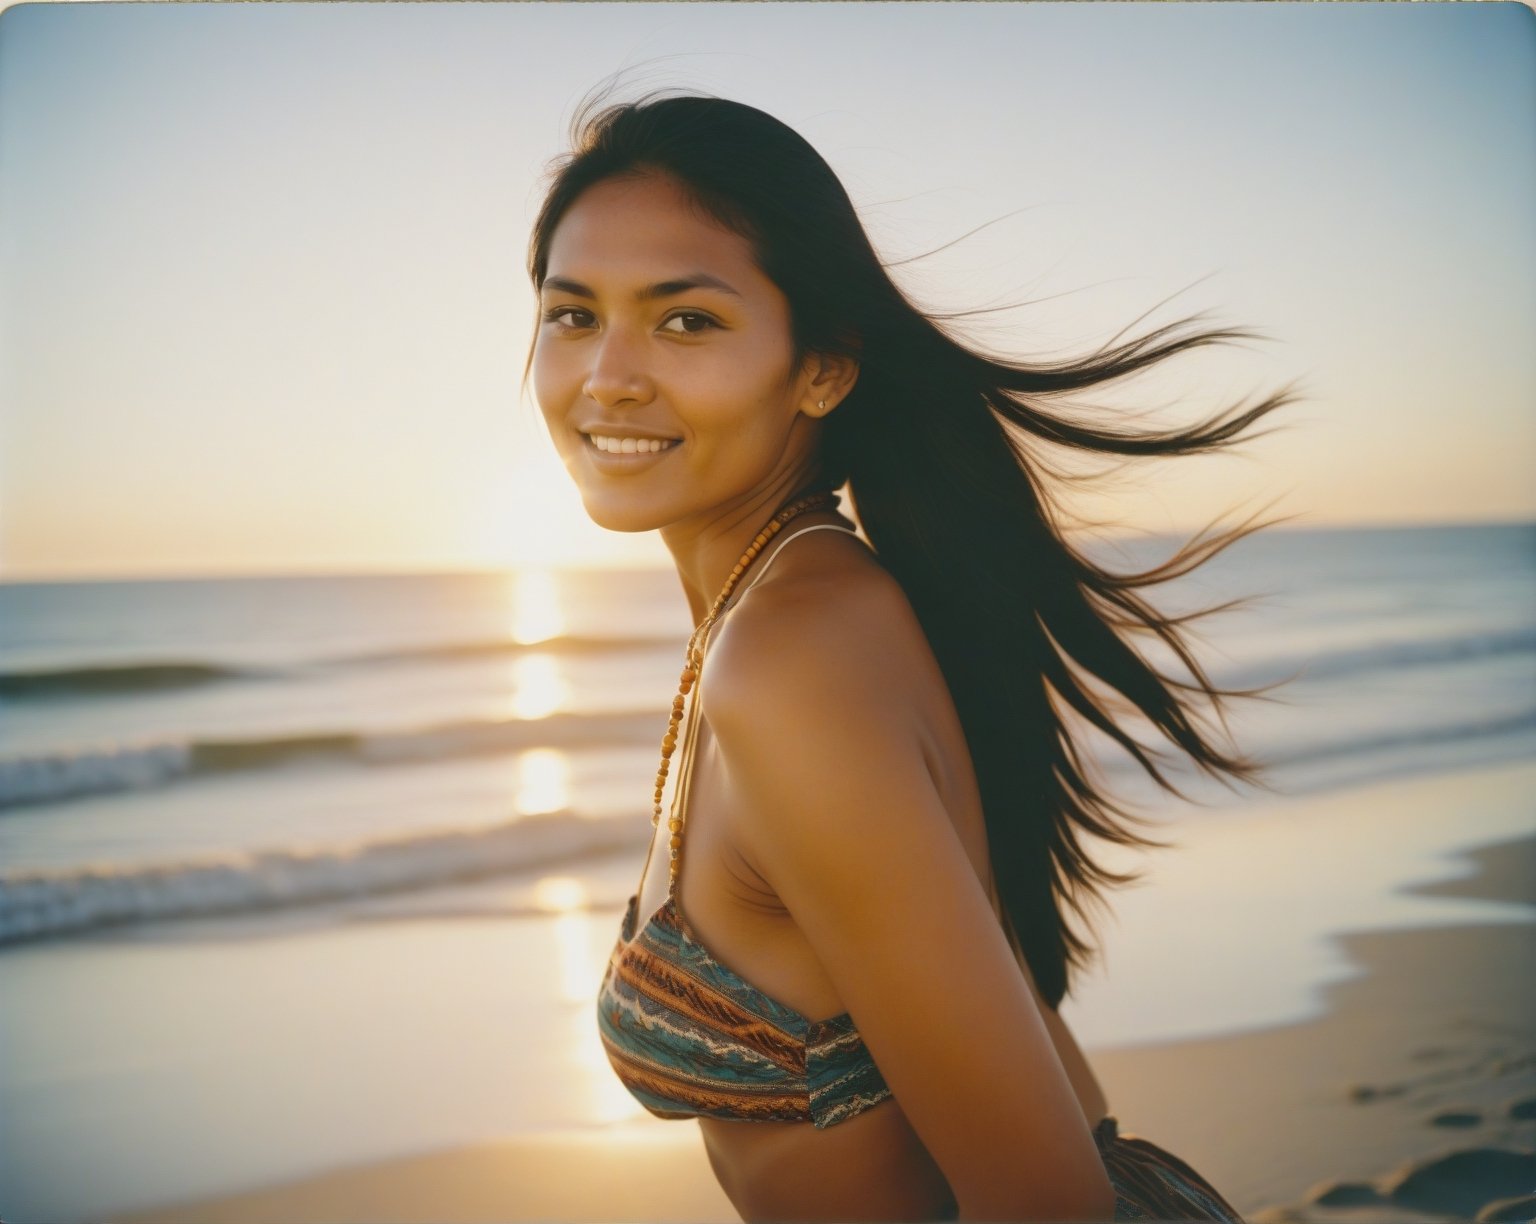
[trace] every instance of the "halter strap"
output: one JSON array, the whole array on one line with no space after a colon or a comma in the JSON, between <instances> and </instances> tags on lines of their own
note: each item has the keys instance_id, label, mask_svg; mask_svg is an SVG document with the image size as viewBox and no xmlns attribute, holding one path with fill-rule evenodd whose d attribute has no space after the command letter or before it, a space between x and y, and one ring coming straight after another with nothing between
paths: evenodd
<instances>
[{"instance_id":1,"label":"halter strap","mask_svg":"<svg viewBox=\"0 0 1536 1224\"><path fill-rule=\"evenodd\" d=\"M842 524L823 523L806 526L787 532L779 546L763 561L761 566L751 579L731 601L732 606L763 577L789 541L799 535L822 529L838 530L856 536L855 530Z\"/></svg>"},{"instance_id":2,"label":"halter strap","mask_svg":"<svg viewBox=\"0 0 1536 1224\"><path fill-rule=\"evenodd\" d=\"M690 701L684 729L683 747L669 815L686 815L693 771L693 761L696 744L699 704L696 692ZM747 584L737 591L727 605L728 612L767 571L782 549L795 536L819 529L838 530L857 537L856 531L842 524L814 524L787 532L777 548L761 563L762 567ZM713 632L725 620L724 615L708 629L700 646L701 658L706 655ZM675 886L669 870L667 898L675 900ZM642 888L644 874L649 865L650 853L648 849L646 867L642 872Z\"/></svg>"}]
</instances>

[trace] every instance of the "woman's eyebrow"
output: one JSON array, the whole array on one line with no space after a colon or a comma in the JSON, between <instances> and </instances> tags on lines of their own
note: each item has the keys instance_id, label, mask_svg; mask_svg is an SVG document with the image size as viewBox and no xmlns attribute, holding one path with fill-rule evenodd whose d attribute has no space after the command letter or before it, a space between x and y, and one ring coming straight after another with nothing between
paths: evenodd
<instances>
[{"instance_id":1,"label":"woman's eyebrow","mask_svg":"<svg viewBox=\"0 0 1536 1224\"><path fill-rule=\"evenodd\" d=\"M739 297L740 293L724 281L705 273L694 273L687 276L650 285L638 290L635 296L637 300L644 301L673 296L701 288L712 289ZM548 276L543 283L544 288L594 300L597 295L591 288L579 282L558 276Z\"/></svg>"}]
</instances>

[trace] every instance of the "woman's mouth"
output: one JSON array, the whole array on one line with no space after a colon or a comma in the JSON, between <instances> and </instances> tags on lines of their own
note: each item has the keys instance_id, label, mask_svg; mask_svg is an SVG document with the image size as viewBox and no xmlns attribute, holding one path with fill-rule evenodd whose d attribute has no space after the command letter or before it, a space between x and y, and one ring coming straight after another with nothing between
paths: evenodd
<instances>
[{"instance_id":1,"label":"woman's mouth","mask_svg":"<svg viewBox=\"0 0 1536 1224\"><path fill-rule=\"evenodd\" d=\"M680 444L680 439L624 438L582 433L588 448L606 456L618 457L635 455L642 456L661 453Z\"/></svg>"}]
</instances>

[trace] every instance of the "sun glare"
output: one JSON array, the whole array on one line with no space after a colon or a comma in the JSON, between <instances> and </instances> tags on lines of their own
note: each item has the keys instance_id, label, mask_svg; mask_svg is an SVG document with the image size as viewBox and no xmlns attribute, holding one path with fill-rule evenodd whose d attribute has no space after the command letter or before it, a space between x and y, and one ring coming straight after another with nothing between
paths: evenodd
<instances>
[{"instance_id":1,"label":"sun glare","mask_svg":"<svg viewBox=\"0 0 1536 1224\"><path fill-rule=\"evenodd\" d=\"M555 749L542 748L525 751L517 758L517 777L514 802L517 812L527 815L532 815L564 810L572 804L570 765L566 754Z\"/></svg>"},{"instance_id":2,"label":"sun glare","mask_svg":"<svg viewBox=\"0 0 1536 1224\"><path fill-rule=\"evenodd\" d=\"M557 585L553 574L547 569L530 568L520 570L511 577L511 635L520 644L534 644L554 638L566 630L566 624L560 605Z\"/></svg>"},{"instance_id":3,"label":"sun glare","mask_svg":"<svg viewBox=\"0 0 1536 1224\"><path fill-rule=\"evenodd\" d=\"M512 663L512 684L511 709L514 716L521 719L536 719L548 717L563 705L569 699L569 688L562 676L555 657L547 653L539 652L522 656Z\"/></svg>"}]
</instances>

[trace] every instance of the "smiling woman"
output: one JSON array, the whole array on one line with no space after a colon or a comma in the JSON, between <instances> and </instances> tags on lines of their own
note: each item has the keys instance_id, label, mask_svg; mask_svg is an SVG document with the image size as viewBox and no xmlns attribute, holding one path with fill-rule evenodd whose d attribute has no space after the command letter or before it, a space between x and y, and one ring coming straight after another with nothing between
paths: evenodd
<instances>
[{"instance_id":1,"label":"smiling woman","mask_svg":"<svg viewBox=\"0 0 1536 1224\"><path fill-rule=\"evenodd\" d=\"M667 175L643 174L609 178L590 187L569 208L550 242L549 271L541 283L541 322L532 362L535 392L553 438L594 522L616 531L662 529L669 545L707 529L721 505L751 489L760 504L765 481L784 492L805 475L815 447L815 423L851 386L854 364L812 356L796 362L789 305L782 291L760 270L745 239L698 215L684 187ZM646 482L616 482L606 477L654 472ZM789 449L797 475L774 471Z\"/></svg>"},{"instance_id":2,"label":"smiling woman","mask_svg":"<svg viewBox=\"0 0 1536 1224\"><path fill-rule=\"evenodd\" d=\"M652 796L653 842L601 985L598 1025L616 1075L654 1115L698 1120L719 1182L745 1219L1237 1219L1229 1203L1187 1163L1140 1137L1124 1135L1058 1007L1092 946L1066 921L1101 884L1125 882L1086 855L1080 835L1153 846L1085 775L1061 703L1118 741L1160 784L1169 785L1150 754L1112 718L1102 688L1114 689L1195 764L1213 774L1255 778L1256 764L1209 741L1192 715L1197 698L1219 709L1224 697L1138 589L1186 571L1253 527L1201 540L1149 574L1098 569L1064 541L1037 447L1127 455L1201 453L1225 446L1289 397L1282 393L1183 430L1141 431L1052 405L1059 395L1123 378L1184 350L1241 333L1164 328L1074 362L1043 368L994 360L964 346L915 309L888 278L836 176L801 137L763 112L716 98L662 97L584 115L534 226L529 265L541 312L528 367L549 433L594 522L617 532L659 531L673 558L695 621ZM1136 634L1160 639L1190 671L1186 681L1156 673L1129 644ZM841 485L855 497L867 542L838 510ZM662 822L671 759L684 751L667 821ZM649 869L659 845L669 859L665 877Z\"/></svg>"}]
</instances>

